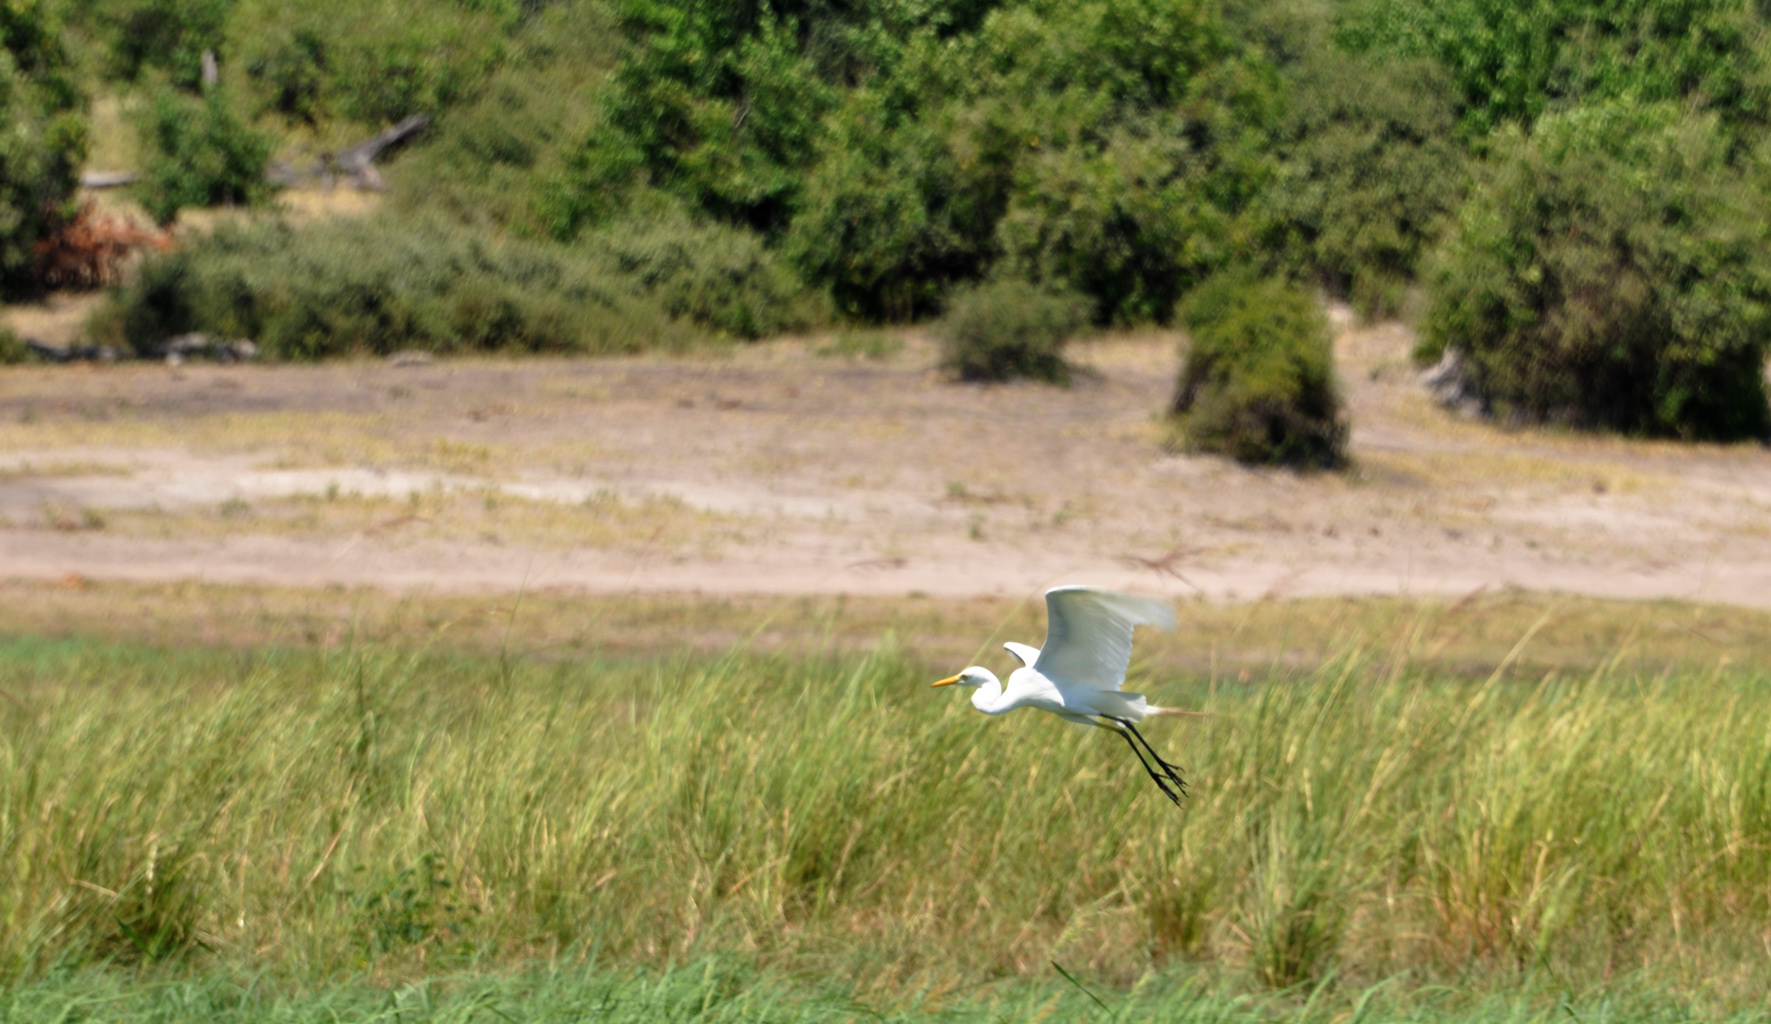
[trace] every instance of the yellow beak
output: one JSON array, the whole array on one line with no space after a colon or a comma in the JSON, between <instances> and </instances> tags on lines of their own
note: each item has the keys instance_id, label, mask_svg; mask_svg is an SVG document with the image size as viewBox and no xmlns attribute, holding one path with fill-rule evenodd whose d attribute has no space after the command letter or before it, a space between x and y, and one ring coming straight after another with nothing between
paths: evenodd
<instances>
[{"instance_id":1,"label":"yellow beak","mask_svg":"<svg viewBox=\"0 0 1771 1024\"><path fill-rule=\"evenodd\" d=\"M936 682L931 685L934 687L939 687L952 685L958 682L960 676L956 674Z\"/></svg>"}]
</instances>

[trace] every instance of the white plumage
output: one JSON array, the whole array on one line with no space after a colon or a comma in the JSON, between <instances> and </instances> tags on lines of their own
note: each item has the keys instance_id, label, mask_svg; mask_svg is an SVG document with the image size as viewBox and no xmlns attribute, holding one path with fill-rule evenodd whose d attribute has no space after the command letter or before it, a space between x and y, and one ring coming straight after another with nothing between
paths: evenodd
<instances>
[{"instance_id":1,"label":"white plumage","mask_svg":"<svg viewBox=\"0 0 1771 1024\"><path fill-rule=\"evenodd\" d=\"M1151 706L1142 694L1122 692L1137 625L1173 630L1177 622L1170 603L1084 586L1063 586L1046 591L1048 618L1046 643L1039 649L1013 641L1003 644L1024 665L1010 674L1006 686L988 669L973 665L933 686L959 685L977 688L971 702L978 711L996 716L1025 706L1047 711L1073 722L1109 729L1123 735L1158 786L1177 804L1186 790L1178 768L1162 759L1136 729L1136 724L1151 715L1191 715L1199 713ZM1157 767L1145 760L1146 751Z\"/></svg>"}]
</instances>

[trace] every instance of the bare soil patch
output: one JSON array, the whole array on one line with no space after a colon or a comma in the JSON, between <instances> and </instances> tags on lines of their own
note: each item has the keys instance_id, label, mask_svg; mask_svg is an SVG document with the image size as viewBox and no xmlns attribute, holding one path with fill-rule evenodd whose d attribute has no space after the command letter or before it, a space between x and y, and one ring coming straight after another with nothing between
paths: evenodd
<instances>
[{"instance_id":1,"label":"bare soil patch","mask_svg":"<svg viewBox=\"0 0 1771 1024\"><path fill-rule=\"evenodd\" d=\"M587 360L356 362L317 366L31 367L0 370L0 576L21 579L178 580L456 592L551 588L592 593L1026 595L1060 579L1219 599L1352 594L1454 595L1511 588L1771 606L1771 453L1759 446L1690 446L1500 428L1460 420L1429 402L1407 360L1407 328L1343 326L1337 345L1353 419L1353 474L1300 476L1163 451L1160 419L1178 368L1177 336L1157 333L1100 340L1077 351L1089 371L1073 387L953 385L935 372L933 347L917 333L848 358L827 338L787 340L701 356Z\"/></svg>"}]
</instances>

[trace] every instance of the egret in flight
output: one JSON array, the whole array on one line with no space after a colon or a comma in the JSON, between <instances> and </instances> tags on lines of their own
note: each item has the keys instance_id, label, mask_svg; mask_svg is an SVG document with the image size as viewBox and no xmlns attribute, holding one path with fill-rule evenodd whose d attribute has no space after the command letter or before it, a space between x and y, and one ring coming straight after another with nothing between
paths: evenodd
<instances>
[{"instance_id":1,"label":"egret in flight","mask_svg":"<svg viewBox=\"0 0 1771 1024\"><path fill-rule=\"evenodd\" d=\"M1142 694L1121 692L1132 651L1134 627L1142 625L1174 630L1177 621L1169 603L1085 586L1061 586L1045 592L1049 624L1043 649L1009 641L1003 646L1024 664L1010 675L1006 686L988 669L975 665L931 685L937 687L955 685L974 687L973 707L987 715L1000 715L1025 706L1047 711L1072 722L1107 729L1124 737L1149 775L1177 806L1186 791L1179 767L1163 759L1135 727L1144 718L1158 715L1201 716L1205 713L1153 706Z\"/></svg>"}]
</instances>

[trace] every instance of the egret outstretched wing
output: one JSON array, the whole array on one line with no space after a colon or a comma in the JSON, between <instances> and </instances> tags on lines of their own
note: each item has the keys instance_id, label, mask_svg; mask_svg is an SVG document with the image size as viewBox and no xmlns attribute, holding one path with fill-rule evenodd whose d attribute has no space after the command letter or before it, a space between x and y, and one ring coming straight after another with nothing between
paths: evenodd
<instances>
[{"instance_id":1,"label":"egret outstretched wing","mask_svg":"<svg viewBox=\"0 0 1771 1024\"><path fill-rule=\"evenodd\" d=\"M1010 675L1007 685L984 666L971 666L932 684L935 688L958 685L977 689L970 702L981 713L996 716L1024 707L1041 709L1073 723L1104 728L1119 734L1132 748L1144 770L1169 800L1180 806L1187 788L1179 766L1164 759L1136 727L1149 716L1193 714L1182 710L1151 705L1142 694L1122 692L1136 626L1145 625L1174 630L1177 621L1170 603L1081 586L1062 586L1047 591L1048 633L1043 650L1014 641L1003 644L1025 666Z\"/></svg>"},{"instance_id":2,"label":"egret outstretched wing","mask_svg":"<svg viewBox=\"0 0 1771 1024\"><path fill-rule=\"evenodd\" d=\"M1132 649L1134 626L1147 625L1172 631L1176 625L1174 610L1168 602L1136 597L1084 586L1069 586L1050 589L1046 594L1049 632L1032 668L1059 683L1115 690L1123 685Z\"/></svg>"}]
</instances>

